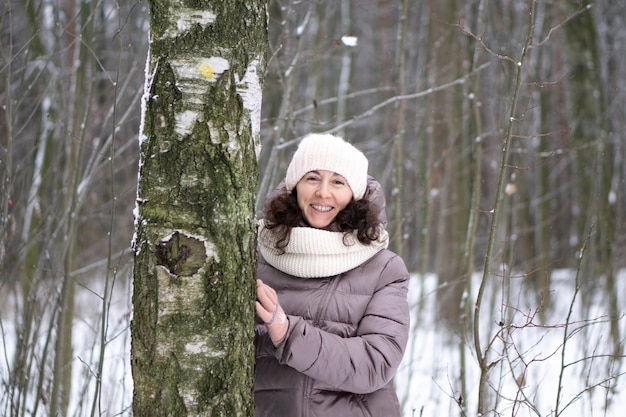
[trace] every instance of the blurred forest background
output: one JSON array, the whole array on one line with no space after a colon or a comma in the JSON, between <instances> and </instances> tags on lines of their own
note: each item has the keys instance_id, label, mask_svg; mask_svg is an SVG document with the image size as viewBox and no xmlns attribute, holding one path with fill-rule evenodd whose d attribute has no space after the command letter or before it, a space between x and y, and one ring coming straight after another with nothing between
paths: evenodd
<instances>
[{"instance_id":1,"label":"blurred forest background","mask_svg":"<svg viewBox=\"0 0 626 417\"><path fill-rule=\"evenodd\" d=\"M606 330L594 355L606 357L606 408L624 371L625 296L617 276L626 265L626 53L626 2L610 0L350 0L328 1L270 0L270 40L264 92L258 209L266 193L279 183L300 137L311 131L336 133L362 149L370 159L370 172L387 190L387 212L392 245L416 276L436 276L430 312L451 344L463 341L473 349L480 369L489 349L470 324L484 287L516 282L519 291L533 296L539 318L560 300L552 282L555 271L572 270L569 286L577 292L582 311L599 297L605 310L597 314ZM14 416L39 415L129 415L127 369L128 353L111 349L117 342L126 347L130 315L131 244L137 179L140 108L147 48L148 1L86 0L4 0L0 14L0 414ZM464 374L465 360L462 354L455 377L471 385ZM507 327L507 314L481 319ZM478 287L469 277L479 272ZM187 1L199 8L203 1Z\"/></svg>"}]
</instances>

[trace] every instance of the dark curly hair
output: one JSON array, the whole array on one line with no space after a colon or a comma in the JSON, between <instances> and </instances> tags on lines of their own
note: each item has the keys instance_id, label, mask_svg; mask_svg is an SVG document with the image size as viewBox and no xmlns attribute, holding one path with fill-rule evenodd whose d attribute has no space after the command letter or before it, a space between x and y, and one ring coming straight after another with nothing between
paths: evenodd
<instances>
[{"instance_id":1,"label":"dark curly hair","mask_svg":"<svg viewBox=\"0 0 626 417\"><path fill-rule=\"evenodd\" d=\"M349 245L347 238L355 230L358 241L367 246L380 238L382 221L379 217L380 208L366 198L358 200L353 200L342 210L338 213L332 225L344 233L343 244ZM281 251L288 245L292 228L300 226L306 222L297 201L296 188L289 192L280 193L267 202L264 215L266 229L275 231L278 238L275 243L275 248Z\"/></svg>"}]
</instances>

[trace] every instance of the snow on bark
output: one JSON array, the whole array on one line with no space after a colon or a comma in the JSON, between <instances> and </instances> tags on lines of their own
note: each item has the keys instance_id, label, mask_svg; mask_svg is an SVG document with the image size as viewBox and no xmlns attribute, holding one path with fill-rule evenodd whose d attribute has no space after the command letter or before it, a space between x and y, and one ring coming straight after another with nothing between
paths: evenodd
<instances>
[{"instance_id":1,"label":"snow on bark","mask_svg":"<svg viewBox=\"0 0 626 417\"><path fill-rule=\"evenodd\" d=\"M345 35L341 37L341 41L345 46L352 47L356 47L358 43L358 38L354 36Z\"/></svg>"},{"instance_id":2,"label":"snow on bark","mask_svg":"<svg viewBox=\"0 0 626 417\"><path fill-rule=\"evenodd\" d=\"M150 66L151 50L149 46L147 53L145 66L144 73L144 80L143 93L141 101L141 110L138 140L139 140L140 149L142 144L146 139L145 128L145 117L147 113L147 107L150 96L151 87L157 69L157 65L150 73ZM139 163L139 167L141 169L141 159ZM139 168L139 173L141 171Z\"/></svg>"}]
</instances>

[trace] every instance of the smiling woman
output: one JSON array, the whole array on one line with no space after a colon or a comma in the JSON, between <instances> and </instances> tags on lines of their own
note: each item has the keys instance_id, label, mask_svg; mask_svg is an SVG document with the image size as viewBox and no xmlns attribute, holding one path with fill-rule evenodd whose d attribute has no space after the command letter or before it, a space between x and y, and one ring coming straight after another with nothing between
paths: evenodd
<instances>
[{"instance_id":1,"label":"smiling woman","mask_svg":"<svg viewBox=\"0 0 626 417\"><path fill-rule=\"evenodd\" d=\"M290 162L284 183L267 199L265 218L260 221L256 308L258 319L255 334L256 363L255 370L255 413L256 417L277 416L332 415L400 417L400 408L393 387L393 378L405 350L409 320L406 296L408 273L401 258L387 249L388 235L385 229L384 198L379 183L367 175L368 161L361 152L339 137L313 134L304 139Z\"/></svg>"}]
</instances>

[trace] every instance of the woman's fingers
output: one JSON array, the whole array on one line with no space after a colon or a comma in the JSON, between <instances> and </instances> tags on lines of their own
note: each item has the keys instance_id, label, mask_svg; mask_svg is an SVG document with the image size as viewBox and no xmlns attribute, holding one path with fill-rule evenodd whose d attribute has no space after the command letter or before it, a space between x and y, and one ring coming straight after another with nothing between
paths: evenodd
<instances>
[{"instance_id":1,"label":"woman's fingers","mask_svg":"<svg viewBox=\"0 0 626 417\"><path fill-rule=\"evenodd\" d=\"M255 301L255 307L257 314L263 321L263 322L267 322L271 319L272 313L272 311L269 311L265 308L262 305L259 301Z\"/></svg>"},{"instance_id":2,"label":"woman's fingers","mask_svg":"<svg viewBox=\"0 0 626 417\"><path fill-rule=\"evenodd\" d=\"M276 292L270 287L264 284L261 280L257 280L257 300L255 303L255 308L258 316L266 323L272 321L272 317L276 314L277 305L278 305Z\"/></svg>"},{"instance_id":3,"label":"woman's fingers","mask_svg":"<svg viewBox=\"0 0 626 417\"><path fill-rule=\"evenodd\" d=\"M274 303L277 298L277 295L275 290L271 287L266 284L264 284L261 280L257 280L257 289L262 288L265 292L269 294Z\"/></svg>"},{"instance_id":4,"label":"woman's fingers","mask_svg":"<svg viewBox=\"0 0 626 417\"><path fill-rule=\"evenodd\" d=\"M263 284L264 286L264 288L271 297L275 300L277 299L277 294L275 290L271 287L265 284Z\"/></svg>"},{"instance_id":5,"label":"woman's fingers","mask_svg":"<svg viewBox=\"0 0 626 417\"><path fill-rule=\"evenodd\" d=\"M277 301L277 295L275 291L270 287L262 283L259 285L257 285L257 298L261 303L265 309L272 311L274 310L274 307Z\"/></svg>"}]
</instances>

